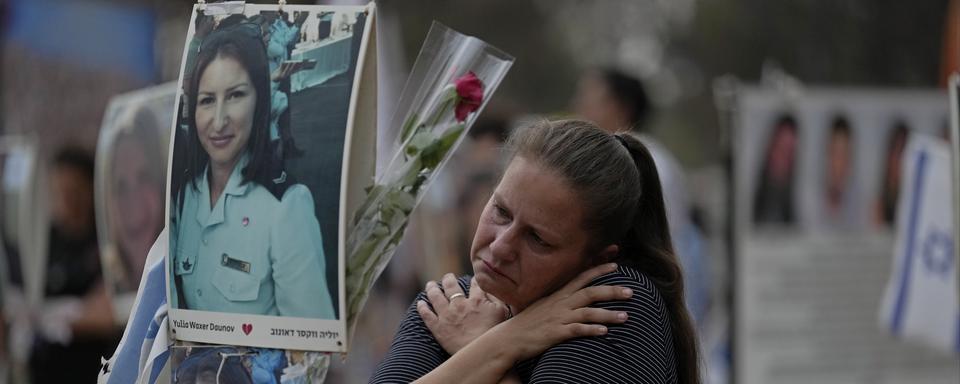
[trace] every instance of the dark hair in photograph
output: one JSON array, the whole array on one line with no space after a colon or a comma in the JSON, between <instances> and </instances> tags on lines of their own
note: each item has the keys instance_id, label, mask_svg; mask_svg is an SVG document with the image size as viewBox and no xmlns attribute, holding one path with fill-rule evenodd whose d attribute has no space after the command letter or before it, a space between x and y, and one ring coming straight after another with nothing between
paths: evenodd
<instances>
[{"instance_id":1,"label":"dark hair in photograph","mask_svg":"<svg viewBox=\"0 0 960 384\"><path fill-rule=\"evenodd\" d=\"M901 120L896 120L890 133L887 139L887 143L884 160L883 177L880 194L880 218L883 223L889 225L893 224L895 219L900 187L900 180L894 180L891 174L891 169L897 167L901 167L902 155L908 137L909 129L905 121ZM898 176L900 172L895 172Z\"/></svg>"},{"instance_id":2,"label":"dark hair in photograph","mask_svg":"<svg viewBox=\"0 0 960 384\"><path fill-rule=\"evenodd\" d=\"M766 149L761 160L762 166L753 198L752 217L755 224L775 223L790 224L794 222L795 216L793 205L794 183L794 171L796 167L796 150L792 155L788 172L787 178L782 184L770 178L771 164L770 160L775 150L775 143L782 135L789 134L798 135L797 121L790 113L783 113L776 118L773 125L773 129L766 143Z\"/></svg>"},{"instance_id":3,"label":"dark hair in photograph","mask_svg":"<svg viewBox=\"0 0 960 384\"><path fill-rule=\"evenodd\" d=\"M851 128L849 123L847 119L841 115L836 115L833 119L830 126L830 136L831 138L836 135L842 135L847 137L851 137Z\"/></svg>"},{"instance_id":4,"label":"dark hair in photograph","mask_svg":"<svg viewBox=\"0 0 960 384\"><path fill-rule=\"evenodd\" d=\"M659 176L652 156L644 144L629 134L622 133L613 135L602 130L591 123L579 120L541 121L517 130L510 138L506 148L511 156L519 156L555 171L573 188L584 207L585 216L583 226L590 235L590 248L596 250L616 243L621 250L615 262L639 270L653 282L663 299L668 312L677 366L678 383L700 383L698 341L690 315L685 305L682 268L673 248Z\"/></svg>"}]
</instances>

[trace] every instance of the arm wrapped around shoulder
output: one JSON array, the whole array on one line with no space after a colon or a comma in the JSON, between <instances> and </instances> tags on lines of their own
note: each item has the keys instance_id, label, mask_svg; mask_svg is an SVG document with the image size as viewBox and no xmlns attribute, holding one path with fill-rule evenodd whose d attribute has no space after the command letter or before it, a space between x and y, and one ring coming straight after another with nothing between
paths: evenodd
<instances>
[{"instance_id":1,"label":"arm wrapped around shoulder","mask_svg":"<svg viewBox=\"0 0 960 384\"><path fill-rule=\"evenodd\" d=\"M670 325L669 315L663 300L652 282L645 276L630 268L621 266L616 273L605 275L591 282L592 286L607 285L631 288L634 293L630 299L595 303L592 307L626 312L629 317L625 324L610 324L608 334L601 336L577 338L559 344L549 349L538 358L519 363L518 369L525 382L569 382L592 383L629 382L675 383L677 379L673 340Z\"/></svg>"},{"instance_id":2,"label":"arm wrapped around shoulder","mask_svg":"<svg viewBox=\"0 0 960 384\"><path fill-rule=\"evenodd\" d=\"M374 373L369 382L374 383L407 383L412 382L427 374L447 360L450 356L436 340L423 321L416 308L416 302L423 300L428 300L425 293L421 292L409 307L387 354ZM461 280L461 287L465 286Z\"/></svg>"}]
</instances>

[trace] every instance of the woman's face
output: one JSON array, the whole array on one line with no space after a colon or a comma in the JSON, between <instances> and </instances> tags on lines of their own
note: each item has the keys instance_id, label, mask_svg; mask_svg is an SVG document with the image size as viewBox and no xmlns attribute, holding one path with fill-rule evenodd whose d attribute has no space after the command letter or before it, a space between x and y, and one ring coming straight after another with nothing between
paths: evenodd
<instances>
[{"instance_id":1,"label":"woman's face","mask_svg":"<svg viewBox=\"0 0 960 384\"><path fill-rule=\"evenodd\" d=\"M851 155L851 146L849 134L845 134L840 132L832 133L828 146L829 158L827 173L829 174L827 180L829 189L835 191L843 191L850 173Z\"/></svg>"},{"instance_id":2,"label":"woman's face","mask_svg":"<svg viewBox=\"0 0 960 384\"><path fill-rule=\"evenodd\" d=\"M893 140L895 140L888 155L887 162L887 174L888 188L897 187L900 183L900 172L902 157L906 142L907 137L906 133L897 133Z\"/></svg>"},{"instance_id":3,"label":"woman's face","mask_svg":"<svg viewBox=\"0 0 960 384\"><path fill-rule=\"evenodd\" d=\"M251 134L257 95L248 73L239 61L229 56L217 56L204 70L199 79L196 112L196 124L199 141L209 156L212 166L231 170L245 150Z\"/></svg>"},{"instance_id":4,"label":"woman's face","mask_svg":"<svg viewBox=\"0 0 960 384\"><path fill-rule=\"evenodd\" d=\"M576 195L564 179L553 171L521 157L515 157L482 212L471 249L471 261L477 281L481 288L512 306L518 312L536 300L561 287L590 265L585 251L588 243L588 235L582 228L583 210Z\"/></svg>"},{"instance_id":5,"label":"woman's face","mask_svg":"<svg viewBox=\"0 0 960 384\"><path fill-rule=\"evenodd\" d=\"M163 187L150 167L157 165L149 160L141 142L128 136L117 142L115 160L113 164L114 176L112 206L113 221L118 228L118 243L135 279L141 273L149 249L161 230L163 211Z\"/></svg>"},{"instance_id":6,"label":"woman's face","mask_svg":"<svg viewBox=\"0 0 960 384\"><path fill-rule=\"evenodd\" d=\"M794 127L787 125L781 125L776 128L775 137L770 150L768 159L769 165L769 177L774 181L781 183L786 183L791 175L797 142Z\"/></svg>"}]
</instances>

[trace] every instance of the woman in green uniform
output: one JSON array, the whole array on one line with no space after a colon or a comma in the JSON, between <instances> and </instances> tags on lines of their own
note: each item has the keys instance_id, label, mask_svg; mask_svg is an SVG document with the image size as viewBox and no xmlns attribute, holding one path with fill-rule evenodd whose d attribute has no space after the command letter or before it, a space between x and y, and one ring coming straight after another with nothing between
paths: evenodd
<instances>
[{"instance_id":1,"label":"woman in green uniform","mask_svg":"<svg viewBox=\"0 0 960 384\"><path fill-rule=\"evenodd\" d=\"M171 219L171 301L174 308L209 311L327 319L334 319L334 312L326 281L322 240L311 194L307 187L293 182L271 150L269 134L270 91L267 58L259 27L254 24L242 23L214 31L201 42L186 90L187 131L178 131L185 138L176 141L186 149L175 155L174 174L180 182L173 181Z\"/></svg>"}]
</instances>

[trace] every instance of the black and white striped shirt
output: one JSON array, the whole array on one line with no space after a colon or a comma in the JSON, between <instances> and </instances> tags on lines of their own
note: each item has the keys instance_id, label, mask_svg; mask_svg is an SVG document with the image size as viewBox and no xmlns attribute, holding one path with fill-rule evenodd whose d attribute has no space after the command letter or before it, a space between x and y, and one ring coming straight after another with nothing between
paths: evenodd
<instances>
[{"instance_id":1,"label":"black and white striped shirt","mask_svg":"<svg viewBox=\"0 0 960 384\"><path fill-rule=\"evenodd\" d=\"M556 382L595 383L677 383L675 354L668 313L662 298L650 279L633 269L621 265L617 271L597 278L590 285L611 285L631 288L634 293L629 300L594 303L593 307L627 312L629 316L626 324L608 325L609 332L603 336L572 339L554 346L536 358L521 362L515 368L523 382L536 383ZM449 356L437 342L416 311L415 300L401 325L386 357L370 380L371 383L409 383L426 374L444 362ZM460 277L459 283L466 293L469 283L469 277ZM428 300L422 292L416 300Z\"/></svg>"}]
</instances>

